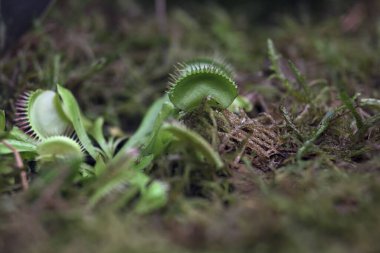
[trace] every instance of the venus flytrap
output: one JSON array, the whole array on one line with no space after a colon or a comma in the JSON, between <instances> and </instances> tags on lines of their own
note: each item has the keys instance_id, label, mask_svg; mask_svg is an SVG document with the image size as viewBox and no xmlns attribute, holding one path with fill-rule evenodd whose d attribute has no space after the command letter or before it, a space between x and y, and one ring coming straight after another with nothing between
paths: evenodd
<instances>
[{"instance_id":1,"label":"venus flytrap","mask_svg":"<svg viewBox=\"0 0 380 253\"><path fill-rule=\"evenodd\" d=\"M197 159L210 164L214 167L220 169L224 164L219 155L203 137L179 122L173 123L168 122L169 119L179 120L182 115L192 111L205 102L211 107L221 110L227 109L237 96L237 88L232 78L232 72L228 66L213 60L203 59L202 60L192 61L178 66L175 76L173 76L172 85L167 95L156 101L147 112L140 126L136 132L124 145L116 156L110 162L111 173L106 175L104 169L101 175L109 178L102 178L100 184L92 194L88 207L92 208L102 201L106 201L109 195L126 188L127 192L123 193L113 205L118 208L124 205L140 192L141 196L135 207L136 212L144 213L164 205L167 200L167 185L159 181L152 181L141 171L154 163L155 158L159 157L173 145L184 147L190 147ZM100 146L105 146L104 140L100 135L100 121L96 129L90 131L91 135L99 142ZM136 148L141 150L135 159L128 158L130 152ZM120 169L125 167L130 169Z\"/></svg>"},{"instance_id":2,"label":"venus flytrap","mask_svg":"<svg viewBox=\"0 0 380 253\"><path fill-rule=\"evenodd\" d=\"M233 71L229 65L217 59L200 58L183 63L177 64L175 73L171 76L170 87L168 90L168 96L165 96L155 102L147 112L140 126L136 132L126 143L116 157L123 156L121 154L134 147L142 148L142 153L151 153L150 147L158 133L163 123L171 117L177 120L184 113L191 112L205 102L211 107L220 110L227 109L235 100L234 110L239 107L249 109L247 102L244 98L237 97L238 93L237 87L233 79Z\"/></svg>"},{"instance_id":3,"label":"venus flytrap","mask_svg":"<svg viewBox=\"0 0 380 253\"><path fill-rule=\"evenodd\" d=\"M185 145L193 147L197 152L199 157L217 168L221 168L224 164L219 155L214 149L216 147L218 135L227 133L217 133L218 126L217 122L229 120L224 115L232 115L238 113L242 110L248 111L252 109L252 105L243 97L238 96L238 90L233 78L233 72L230 66L218 60L210 59L197 59L178 65L175 74L172 75L171 86L168 91L169 99L180 112L177 117L180 121L188 116L192 117L197 126L202 122L207 127L213 128L215 133L212 137L211 143L213 144L214 148L200 135L195 131L188 128L183 124L165 124L160 131L161 138L156 139L156 147L163 149L172 142L177 141ZM253 135L252 140L257 142L258 146L267 144L262 141L262 137ZM225 113L229 110L232 113ZM210 117L210 123L207 122ZM247 138L250 138L247 134Z\"/></svg>"},{"instance_id":4,"label":"venus flytrap","mask_svg":"<svg viewBox=\"0 0 380 253\"><path fill-rule=\"evenodd\" d=\"M103 129L104 119L100 117L96 120L92 126L88 131L89 133L96 141L99 144L100 148L99 152L101 152L102 156L107 160L111 160L113 156L115 151L115 147L118 143L118 141L113 142L112 138L108 143L106 140L103 133Z\"/></svg>"},{"instance_id":5,"label":"venus flytrap","mask_svg":"<svg viewBox=\"0 0 380 253\"><path fill-rule=\"evenodd\" d=\"M11 130L6 141L19 152L24 152L33 154L42 161L46 159L59 158L70 158L75 157L82 160L83 154L80 144L73 138L73 126L64 111L58 94L52 91L46 90L35 90L37 91L24 93L16 103L16 118L15 120L17 127ZM5 154L11 153L5 145L0 145L0 153ZM23 130L23 133L17 129Z\"/></svg>"},{"instance_id":6,"label":"venus flytrap","mask_svg":"<svg viewBox=\"0 0 380 253\"><path fill-rule=\"evenodd\" d=\"M168 187L165 183L151 179L144 171L154 164L156 158L162 155L172 147L191 148L194 152L194 156L203 163L207 163L218 169L222 168L224 164L219 154L200 134L180 123L183 116L191 113L196 109L202 110L202 104L206 106L207 110L225 111L233 104L229 109L235 111L247 106L247 101L237 98L237 87L232 77L232 69L227 65L217 60L200 59L177 65L177 70L172 80L172 84L168 94L154 103L147 113L141 125L134 135L121 148L116 154L116 147L122 139L106 139L103 133L104 120L100 117L93 123L85 119L81 113L78 103L71 92L62 86L57 85L57 91L41 90L25 93L17 103L17 126L7 134L8 142L31 161L37 159L40 163L49 162L59 159L63 161L70 159L81 159L80 170L75 180L87 185L89 200L87 207L92 208L96 206L101 202L112 200L116 194L119 198L112 204L116 208L122 208L137 196L140 196L134 208L136 212L145 213L163 206L167 201L167 193ZM83 161L86 153L96 162L93 166ZM0 144L0 154L9 154L10 152L5 146ZM92 141L96 141L98 146L94 145Z\"/></svg>"},{"instance_id":7,"label":"venus flytrap","mask_svg":"<svg viewBox=\"0 0 380 253\"><path fill-rule=\"evenodd\" d=\"M234 76L234 71L231 65L226 62L222 58L218 57L210 58L202 57L190 60L183 63L178 63L176 67L177 71L184 71L182 70L188 71L195 67L193 66L204 67L208 67L212 66L221 70L227 75L231 77L232 79Z\"/></svg>"},{"instance_id":8,"label":"venus flytrap","mask_svg":"<svg viewBox=\"0 0 380 253\"><path fill-rule=\"evenodd\" d=\"M146 213L165 205L167 197L166 192L169 186L158 181L153 181L142 171L145 167L151 164L153 156L149 155L140 156L138 163L134 157L129 158L127 162L115 163L120 165L114 174L112 170L116 147L122 139L112 139L106 140L102 130L104 121L101 117L93 123L87 122L81 114L80 109L76 100L70 91L58 85L57 92L46 90L42 90L26 93L17 101L17 111L16 126L6 136L6 142L0 143L0 154L6 155L12 153L13 149L24 154L24 158L30 160L37 160L39 167L48 162L54 162L57 158L69 166L74 160L80 162L77 175L73 182L81 181L89 186L95 183L96 189L94 193L90 194L89 207L95 206L99 201L104 199L115 190L125 190L115 204L117 208L122 207L132 199L129 198L139 194L141 199L137 202L135 211L139 213ZM131 139L130 146L133 150L135 145L155 135L144 129L140 134ZM173 107L170 103L158 111L158 120L163 122L166 118L166 113L170 114ZM94 158L96 164L92 166L84 162L85 151ZM0 112L0 135L5 127L5 114ZM98 143L99 147L93 145L89 135ZM152 126L148 124L144 126L149 130ZM121 155L119 162L126 158ZM154 126L159 125L159 121Z\"/></svg>"},{"instance_id":9,"label":"venus flytrap","mask_svg":"<svg viewBox=\"0 0 380 253\"><path fill-rule=\"evenodd\" d=\"M81 114L79 106L75 98L71 92L67 89L57 84L57 91L60 96L62 100L62 107L70 121L81 143L81 144L93 159L96 159L99 154L96 150L86 132Z\"/></svg>"},{"instance_id":10,"label":"venus flytrap","mask_svg":"<svg viewBox=\"0 0 380 253\"><path fill-rule=\"evenodd\" d=\"M237 87L233 79L231 70L225 65L216 61L201 59L178 65L176 73L172 77L171 86L168 92L170 101L179 109L185 111L190 111L199 106L202 102L204 100L213 107L223 109L227 108L234 100L238 94Z\"/></svg>"},{"instance_id":11,"label":"venus flytrap","mask_svg":"<svg viewBox=\"0 0 380 253\"><path fill-rule=\"evenodd\" d=\"M10 145L15 148L18 152L23 153L36 153L36 143L34 143L34 140L29 138L28 136L26 140L16 137L18 136L14 134L14 132L18 132L20 130L12 129L10 133L5 133L4 140ZM0 143L0 156L2 155L6 155L12 153L12 151L2 143ZM20 133L17 134L20 135Z\"/></svg>"},{"instance_id":12,"label":"venus flytrap","mask_svg":"<svg viewBox=\"0 0 380 253\"><path fill-rule=\"evenodd\" d=\"M230 106L236 98L238 93L236 84L233 80L233 74L231 68L219 60L202 58L177 65L175 74L171 76L171 84L168 92L168 96L157 101L148 111L141 125L134 136L133 135L122 148L115 161L121 158L125 152L134 147L141 147L141 155L149 155L158 156L168 147L171 142L178 140L199 150L203 157L218 168L222 167L223 163L219 156L205 140L200 135L181 124L177 123L175 124L165 123L169 118L178 119L184 114L191 112L205 103L211 108L219 110L223 110ZM240 103L241 99L235 103L234 110L237 110L247 103Z\"/></svg>"},{"instance_id":13,"label":"venus flytrap","mask_svg":"<svg viewBox=\"0 0 380 253\"><path fill-rule=\"evenodd\" d=\"M37 90L37 91L25 93L16 103L17 112L15 121L18 127L33 138L37 140L41 140L53 136L70 136L73 132L73 127L63 110L58 94L49 90Z\"/></svg>"},{"instance_id":14,"label":"venus flytrap","mask_svg":"<svg viewBox=\"0 0 380 253\"><path fill-rule=\"evenodd\" d=\"M64 136L54 136L47 138L39 144L37 145L36 150L39 156L39 160L46 161L52 159L59 158L63 158L63 159L67 158L80 160L83 159L83 153L79 144L75 140L68 138Z\"/></svg>"}]
</instances>

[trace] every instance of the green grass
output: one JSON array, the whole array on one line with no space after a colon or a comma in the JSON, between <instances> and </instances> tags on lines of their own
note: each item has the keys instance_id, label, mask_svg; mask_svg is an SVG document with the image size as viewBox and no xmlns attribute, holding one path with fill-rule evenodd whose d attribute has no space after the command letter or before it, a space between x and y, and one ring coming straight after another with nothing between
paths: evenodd
<instances>
[{"instance_id":1,"label":"green grass","mask_svg":"<svg viewBox=\"0 0 380 253\"><path fill-rule=\"evenodd\" d=\"M252 24L247 14L227 11L216 5L195 5L188 11L174 6L168 13L168 34L161 33L153 14L133 1L119 1L108 5L99 1L68 1L57 3L42 22L36 24L33 30L23 38L19 45L0 60L0 108L5 110L9 130L14 116L14 99L24 90L53 89L57 82L72 91L85 116L92 120L103 116L105 139L132 136L151 105L165 93L173 66L178 62L206 55L221 55L233 66L240 93L250 99L254 109L247 113L221 115L207 107L186 115L180 119L200 141L195 144L207 147L207 155L215 159L215 149L227 166L219 170L205 160L199 159L186 133L173 144L165 149L159 145L147 148L165 150L154 157L147 157L139 164L145 173L124 172L134 167L134 150L127 159L107 166L99 165L94 173L101 176L94 180L78 177L78 165L70 163L50 163L36 168L35 163L24 157L30 180L30 190L21 192L18 169L12 156L0 156L0 252L165 252L379 252L380 213L380 105L379 74L380 64L379 23L364 21L357 31L343 32L339 17L329 17L317 22L304 22L287 16L278 18L275 24ZM250 140L263 139L264 128L274 132L278 154L267 158L254 151L244 152ZM155 188L140 192L135 189L145 189L146 182L154 179L169 185L166 205L142 216L137 210L151 207L140 204L157 202ZM237 129L247 135L239 142L218 137ZM141 140L153 123L150 119L132 140L132 147ZM113 187L112 182L132 179L136 187ZM242 123L253 119L254 123L247 127ZM170 107L162 119L172 115ZM96 198L104 193L108 196L102 200ZM149 115L157 115L154 107ZM253 134L256 128L261 130L259 134ZM4 138L0 127L0 140Z\"/></svg>"}]
</instances>

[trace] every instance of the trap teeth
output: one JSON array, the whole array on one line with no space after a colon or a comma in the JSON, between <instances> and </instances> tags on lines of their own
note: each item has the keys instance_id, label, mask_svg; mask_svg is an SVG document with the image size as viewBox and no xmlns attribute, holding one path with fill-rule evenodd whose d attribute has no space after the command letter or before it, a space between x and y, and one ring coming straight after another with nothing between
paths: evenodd
<instances>
[{"instance_id":1,"label":"trap teeth","mask_svg":"<svg viewBox=\"0 0 380 253\"><path fill-rule=\"evenodd\" d=\"M82 148L80 144L76 141L66 136L54 136L46 138L37 145L37 152L41 160L48 160L52 158L73 159L83 159L84 153Z\"/></svg>"},{"instance_id":2,"label":"trap teeth","mask_svg":"<svg viewBox=\"0 0 380 253\"><path fill-rule=\"evenodd\" d=\"M228 107L231 104L238 94L236 85L232 77L232 71L226 64L210 59L204 58L183 63L177 64L175 73L171 77L170 86L168 92L170 101L178 108L184 111L189 111L194 109L200 105L206 98L208 104L213 107L224 109Z\"/></svg>"},{"instance_id":3,"label":"trap teeth","mask_svg":"<svg viewBox=\"0 0 380 253\"><path fill-rule=\"evenodd\" d=\"M16 106L16 115L15 122L17 126L27 134L34 138L41 140L53 136L64 135L68 136L72 134L73 128L71 124L64 114L58 96L55 92L48 90L38 90L33 92L26 92L22 94L15 104Z\"/></svg>"}]
</instances>

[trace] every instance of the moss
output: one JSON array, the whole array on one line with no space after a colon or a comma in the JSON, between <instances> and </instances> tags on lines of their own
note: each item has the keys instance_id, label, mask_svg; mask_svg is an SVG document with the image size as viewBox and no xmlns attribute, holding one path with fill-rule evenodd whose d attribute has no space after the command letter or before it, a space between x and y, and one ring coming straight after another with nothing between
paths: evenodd
<instances>
[{"instance_id":1,"label":"moss","mask_svg":"<svg viewBox=\"0 0 380 253\"><path fill-rule=\"evenodd\" d=\"M364 17L356 31L343 29L339 18L332 16L316 21L313 13L301 12L302 20L288 16L279 16L269 23L250 23L251 17L243 11L238 13L222 6L194 3L184 9L174 4L169 8L167 33L161 33L151 9L132 1L115 1L111 4L96 0L58 2L42 23L36 23L34 29L0 61L0 108L13 113L12 101L25 90L53 88L58 81L73 92L85 114L91 118L101 115L105 118L106 137L117 137L122 132L133 133L147 109L167 88L168 76L174 63L216 52L226 57L236 71L236 78L240 91L253 105L253 111L237 113L207 108L184 115L181 120L187 127L203 136L220 155L227 166L219 171L211 169L210 164L194 158L196 152L180 141L156 158L146 170L151 179L159 179L169 183L168 205L149 215L138 215L130 210L138 202L139 194L132 194L130 204L117 209L112 205L119 195L99 204L96 210L83 210L83 203L88 202L88 188L72 174L79 168L71 164L51 165L36 172L32 161L25 166L32 177L31 190L27 193L20 192L13 161L9 156L0 160L0 252L87 252L358 252L379 252L378 236L380 228L380 162L378 155L380 137L379 108L361 98L380 98L378 69L380 65L378 40L380 35L373 27L372 17ZM266 43L269 36L273 42L271 57L267 54ZM313 17L310 22L304 22L309 13ZM7 119L15 118L12 113L7 113Z\"/></svg>"}]
</instances>

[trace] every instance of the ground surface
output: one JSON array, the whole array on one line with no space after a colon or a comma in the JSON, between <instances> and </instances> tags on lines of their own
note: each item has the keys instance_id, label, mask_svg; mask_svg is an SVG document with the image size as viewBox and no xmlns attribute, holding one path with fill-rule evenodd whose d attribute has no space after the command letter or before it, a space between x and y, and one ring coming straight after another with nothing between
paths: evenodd
<instances>
[{"instance_id":1,"label":"ground surface","mask_svg":"<svg viewBox=\"0 0 380 253\"><path fill-rule=\"evenodd\" d=\"M88 119L104 116L106 137L133 134L149 106L166 91L170 74L177 62L205 55L222 55L234 68L240 93L249 99L254 109L245 115L230 115L233 129L248 131L239 123L241 119L255 119L263 129L270 129L275 135L277 156L261 157L253 146L249 153L232 141L221 140L217 147L226 165L223 173L217 173L195 159L181 146L157 158L145 173L170 184L168 203L162 208L146 215L138 215L127 206L115 209L111 198L91 211L83 208L88 201L84 186L63 173L52 179L33 171L35 164L29 161L31 190L25 193L19 190L19 182L7 180L14 166L13 157L1 157L0 252L61 252L380 252L379 234L380 226L380 102L365 98L380 98L380 22L371 8L378 8L369 0L368 5L334 6L334 10L321 4L322 14L297 11L298 16L281 15L266 6L263 14L232 8L228 11L216 4L172 5L167 15L155 16L153 6L142 6L130 1L59 1L41 23L37 23L32 31L0 61L0 108L4 108L10 121L14 115L13 101L21 92L38 88L53 89L58 82L72 91ZM231 131L196 127L199 115L188 115L185 124L207 138L214 131ZM304 75L297 78L287 61L292 61ZM266 47L268 38L272 39L280 57ZM263 17L267 12L273 19L254 19L254 14ZM63 164L50 170L64 171ZM252 138L263 138L253 134Z\"/></svg>"}]
</instances>

